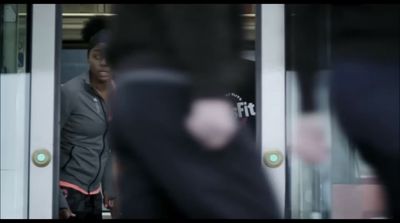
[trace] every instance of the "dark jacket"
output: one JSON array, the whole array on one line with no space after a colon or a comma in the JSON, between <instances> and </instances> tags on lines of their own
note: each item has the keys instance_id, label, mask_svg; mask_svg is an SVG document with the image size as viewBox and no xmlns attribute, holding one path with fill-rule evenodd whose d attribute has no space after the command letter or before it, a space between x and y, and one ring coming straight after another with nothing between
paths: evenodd
<instances>
[{"instance_id":1,"label":"dark jacket","mask_svg":"<svg viewBox=\"0 0 400 223\"><path fill-rule=\"evenodd\" d=\"M61 86L61 122L60 165L60 185L70 187L84 193L92 193L99 192L100 187L111 196L113 196L111 180L111 150L109 140L108 122L109 116L107 106L102 99L90 85L89 77L89 73L85 73L72 79ZM65 199L60 193L60 208L66 208L68 205Z\"/></svg>"},{"instance_id":2,"label":"dark jacket","mask_svg":"<svg viewBox=\"0 0 400 223\"><path fill-rule=\"evenodd\" d=\"M121 168L119 174L120 192L125 195L121 198L121 218L275 218L279 217L275 197L262 171L260 151L256 149L250 134L244 127L226 147L219 151L210 151L197 143L182 126L191 104L193 91L191 81L186 74L173 69L143 67L139 69L132 69L116 75L121 78L116 80L117 90L112 102L113 119L111 123L111 128L113 143Z\"/></svg>"}]
</instances>

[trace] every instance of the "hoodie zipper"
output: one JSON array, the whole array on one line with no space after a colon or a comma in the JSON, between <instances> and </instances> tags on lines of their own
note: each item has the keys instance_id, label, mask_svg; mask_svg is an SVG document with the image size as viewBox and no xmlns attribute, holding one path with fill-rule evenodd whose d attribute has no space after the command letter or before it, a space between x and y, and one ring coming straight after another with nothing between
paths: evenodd
<instances>
[{"instance_id":1,"label":"hoodie zipper","mask_svg":"<svg viewBox=\"0 0 400 223\"><path fill-rule=\"evenodd\" d=\"M100 104L104 117L106 124L106 128L103 134L102 140L103 142L103 147L101 152L99 155L99 167L96 175L92 182L88 185L88 192L90 195L90 188L92 185L97 179L100 173L102 167L101 163L102 165L101 159L105 149L105 138L108 131L108 122L107 115L103 106L103 102L104 102L103 98L96 93L95 88L94 90L92 86L91 88L92 90L95 94L100 100L99 99Z\"/></svg>"}]
</instances>

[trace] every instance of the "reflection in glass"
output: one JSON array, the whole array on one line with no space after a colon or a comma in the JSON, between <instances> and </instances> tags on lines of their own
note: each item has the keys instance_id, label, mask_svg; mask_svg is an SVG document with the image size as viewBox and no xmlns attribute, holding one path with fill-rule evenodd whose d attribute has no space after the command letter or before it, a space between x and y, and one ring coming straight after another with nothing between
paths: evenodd
<instances>
[{"instance_id":1,"label":"reflection in glass","mask_svg":"<svg viewBox=\"0 0 400 223\"><path fill-rule=\"evenodd\" d=\"M26 5L14 4L1 4L0 11L1 16L0 27L1 32L0 37L0 113L1 119L0 144L1 172L0 176L1 192L0 219L15 218L27 218L28 170L28 165L29 143L28 139L29 131L29 107L30 93L29 89L30 81L30 76L27 69L27 48Z\"/></svg>"}]
</instances>

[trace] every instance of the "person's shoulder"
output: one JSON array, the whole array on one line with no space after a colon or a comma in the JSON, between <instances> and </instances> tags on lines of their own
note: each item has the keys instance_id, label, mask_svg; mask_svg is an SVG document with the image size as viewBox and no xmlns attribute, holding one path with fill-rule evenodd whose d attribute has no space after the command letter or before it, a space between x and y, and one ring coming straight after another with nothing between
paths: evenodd
<instances>
[{"instance_id":1,"label":"person's shoulder","mask_svg":"<svg viewBox=\"0 0 400 223\"><path fill-rule=\"evenodd\" d=\"M83 90L84 89L85 77L86 74L81 74L62 84L61 85L61 93L63 96L67 96L71 98L76 98Z\"/></svg>"},{"instance_id":2,"label":"person's shoulder","mask_svg":"<svg viewBox=\"0 0 400 223\"><path fill-rule=\"evenodd\" d=\"M83 89L84 83L84 76L86 75L85 73L80 75L79 75L66 82L62 84L61 85L61 91L65 93L68 93L68 95L73 95L78 93Z\"/></svg>"}]
</instances>

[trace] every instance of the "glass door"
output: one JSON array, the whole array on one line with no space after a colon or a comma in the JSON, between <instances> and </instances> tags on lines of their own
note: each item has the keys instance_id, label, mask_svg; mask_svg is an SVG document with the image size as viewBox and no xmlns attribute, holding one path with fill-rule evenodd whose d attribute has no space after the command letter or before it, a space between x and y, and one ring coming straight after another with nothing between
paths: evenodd
<instances>
[{"instance_id":1,"label":"glass door","mask_svg":"<svg viewBox=\"0 0 400 223\"><path fill-rule=\"evenodd\" d=\"M1 118L0 123L1 127L0 134L0 155L1 163L0 182L1 194L0 219L17 218L27 218L28 214L28 203L29 157L29 133L30 85L31 76L28 62L30 57L29 41L28 38L30 33L27 27L29 14L27 5L19 4L1 4L0 8L0 114Z\"/></svg>"},{"instance_id":2,"label":"glass door","mask_svg":"<svg viewBox=\"0 0 400 223\"><path fill-rule=\"evenodd\" d=\"M290 152L292 144L292 136L295 131L300 111L300 102L296 70L298 66L296 58L302 57L309 48L297 37L298 33L303 32L310 26L315 25L317 33L311 33L317 41L318 60L316 65L319 69L315 95L319 112L324 117L326 125L325 129L328 135L329 157L325 162L317 165L311 165L304 162L293 154L288 153L288 166L291 172L287 172L289 188L286 193L290 200L287 209L291 218L302 219L343 219L382 218L384 211L382 188L377 179L369 167L354 150L353 146L342 132L331 107L330 108L327 81L330 74L332 48L331 25L334 21L331 15L331 5L285 5L286 57L286 135L286 148ZM316 19L314 25L304 21L311 16Z\"/></svg>"},{"instance_id":3,"label":"glass door","mask_svg":"<svg viewBox=\"0 0 400 223\"><path fill-rule=\"evenodd\" d=\"M58 171L53 171L58 164L58 134L55 130L58 124L57 106L58 98L56 88L58 81L58 51L60 41L58 27L60 21L57 17L58 11L56 5L42 5L1 4L0 9L1 20L0 25L0 65L1 73L0 77L1 85L0 111L1 117L1 209L1 218L24 219L48 219L56 217L58 200L58 185L55 184Z\"/></svg>"},{"instance_id":4,"label":"glass door","mask_svg":"<svg viewBox=\"0 0 400 223\"><path fill-rule=\"evenodd\" d=\"M285 41L284 4L263 4L257 5L256 18L256 102L257 106L256 127L256 142L262 153L262 161L265 172L270 179L271 185L275 191L276 198L279 205L280 213L282 217L286 216L285 211L287 207L287 196L286 189L287 185L286 178L287 174L286 149L286 142L285 91Z\"/></svg>"},{"instance_id":5,"label":"glass door","mask_svg":"<svg viewBox=\"0 0 400 223\"><path fill-rule=\"evenodd\" d=\"M332 20L330 5L321 5L314 7L313 15L304 13L304 9L312 5L278 4L263 4L257 5L256 20L256 84L257 124L256 139L258 147L262 152L264 171L269 175L275 191L281 211L281 215L287 218L302 219L383 218L384 204L382 188L373 172L364 162L342 132L334 114L329 104L328 86L327 81L330 75L331 49L332 42L330 33ZM292 141L300 113L300 97L296 70L298 66L296 58L301 58L309 49L302 43L297 34L304 32L311 23L304 21L314 15L317 33L310 33L316 40L318 54L317 67L319 66L316 95L316 99L320 113L325 119L329 148L329 158L324 162L318 165L311 165L304 162L292 153Z\"/></svg>"}]
</instances>

